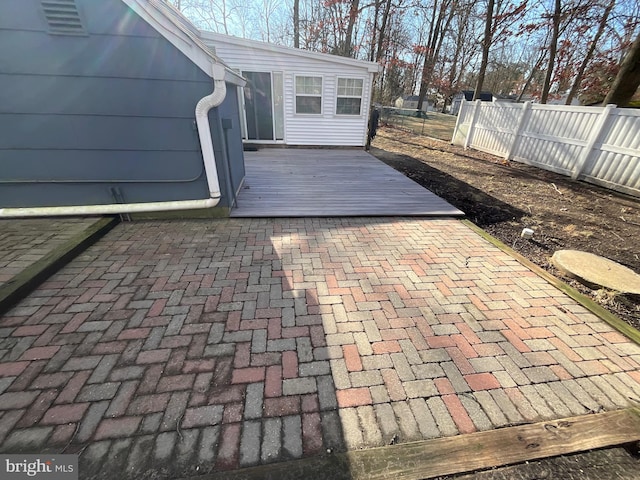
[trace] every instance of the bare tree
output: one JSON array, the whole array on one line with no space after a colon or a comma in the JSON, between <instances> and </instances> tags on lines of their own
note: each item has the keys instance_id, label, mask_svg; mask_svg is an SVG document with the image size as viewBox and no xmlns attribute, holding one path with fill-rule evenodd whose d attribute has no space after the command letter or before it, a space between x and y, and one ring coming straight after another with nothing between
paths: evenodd
<instances>
[{"instance_id":1,"label":"bare tree","mask_svg":"<svg viewBox=\"0 0 640 480\"><path fill-rule=\"evenodd\" d=\"M521 102L525 93L526 93L537 74L538 74L546 56L546 49L539 47L537 56L534 62L531 66L525 81L521 88L516 101Z\"/></svg>"},{"instance_id":2,"label":"bare tree","mask_svg":"<svg viewBox=\"0 0 640 480\"><path fill-rule=\"evenodd\" d=\"M498 44L503 44L513 36L513 26L519 22L525 14L527 9L527 0L488 0L484 28L484 33L480 42L481 48L481 60L479 70L476 79L474 93L474 100L478 98L483 88L486 73L489 63L491 50Z\"/></svg>"},{"instance_id":3,"label":"bare tree","mask_svg":"<svg viewBox=\"0 0 640 480\"><path fill-rule=\"evenodd\" d=\"M427 40L427 45L425 46L423 67L419 93L417 110L421 110L431 81L436 61L439 56L440 50L451 20L453 11L450 0L434 0L433 7L431 13L431 18Z\"/></svg>"},{"instance_id":4,"label":"bare tree","mask_svg":"<svg viewBox=\"0 0 640 480\"><path fill-rule=\"evenodd\" d=\"M373 19L369 20L370 26L370 33L369 51L368 60L373 62L376 58L376 50L378 30L378 21L381 3L381 0L374 0L374 8Z\"/></svg>"},{"instance_id":5,"label":"bare tree","mask_svg":"<svg viewBox=\"0 0 640 480\"><path fill-rule=\"evenodd\" d=\"M572 86L566 100L566 105L570 105L577 94L579 89L587 66L592 59L597 46L607 26L608 20L617 0L610 0L603 13L599 23L598 28L580 65L577 72Z\"/></svg>"},{"instance_id":6,"label":"bare tree","mask_svg":"<svg viewBox=\"0 0 640 480\"><path fill-rule=\"evenodd\" d=\"M541 92L541 103L547 103L549 98L552 86L555 82L559 90L566 89L574 71L575 59L577 55L575 41L570 37L582 35L578 24L589 18L589 12L593 7L593 0L553 0L553 11L540 17L544 21L539 25L544 25L545 21L550 23L550 33L548 37L549 41L547 47L548 52L547 61L547 66ZM559 58L563 62L558 62ZM558 73L555 72L557 66Z\"/></svg>"},{"instance_id":7,"label":"bare tree","mask_svg":"<svg viewBox=\"0 0 640 480\"><path fill-rule=\"evenodd\" d=\"M495 0L488 0L483 39L481 44L482 46L482 57L474 91L473 100L478 99L482 90L488 62L490 49L493 42L494 30L493 26L494 22L493 14L494 12Z\"/></svg>"},{"instance_id":8,"label":"bare tree","mask_svg":"<svg viewBox=\"0 0 640 480\"><path fill-rule=\"evenodd\" d=\"M233 8L230 3L230 0L172 0L173 4L184 13L187 17L191 19L198 28L229 34L229 23L233 15Z\"/></svg>"},{"instance_id":9,"label":"bare tree","mask_svg":"<svg viewBox=\"0 0 640 480\"><path fill-rule=\"evenodd\" d=\"M460 90L460 83L466 72L472 65L472 58L476 57L478 50L478 45L476 41L477 29L477 16L474 15L476 6L474 0L455 1L452 21L449 29L447 41L442 48L438 69L441 73L433 80L438 86L438 92L444 97L441 108L444 113L451 102L454 94Z\"/></svg>"},{"instance_id":10,"label":"bare tree","mask_svg":"<svg viewBox=\"0 0 640 480\"><path fill-rule=\"evenodd\" d=\"M359 12L359 0L351 0L351 3L348 15L347 25L344 42L342 50L342 55L348 57L352 56L352 47L354 28Z\"/></svg>"},{"instance_id":11,"label":"bare tree","mask_svg":"<svg viewBox=\"0 0 640 480\"><path fill-rule=\"evenodd\" d=\"M489 87L507 94L530 92L543 95L546 102L558 89L571 88L569 100L587 89L595 101L603 98L620 66L623 54L636 37L640 20L640 4L635 0L547 0L527 3L522 0L353 0L174 0L163 0L179 8L199 28L287 45L298 48L361 58L377 62L383 67L381 73L376 77L374 91L377 98L391 99L396 93L419 94L420 108L429 94L435 92L444 109L456 90L475 88L474 95Z\"/></svg>"},{"instance_id":12,"label":"bare tree","mask_svg":"<svg viewBox=\"0 0 640 480\"><path fill-rule=\"evenodd\" d=\"M623 61L619 72L615 79L609 92L603 101L603 105L610 104L615 104L621 107L627 106L640 85L640 35L638 35L626 55Z\"/></svg>"},{"instance_id":13,"label":"bare tree","mask_svg":"<svg viewBox=\"0 0 640 480\"><path fill-rule=\"evenodd\" d=\"M392 0L385 0L384 9L378 34L378 38L375 58L376 62L379 62L383 56L384 51L383 49L385 42L385 35L387 31L390 9L391 11Z\"/></svg>"},{"instance_id":14,"label":"bare tree","mask_svg":"<svg viewBox=\"0 0 640 480\"><path fill-rule=\"evenodd\" d=\"M320 2L303 2L300 6L300 36L301 48L313 51L325 52L329 51L329 30L326 26L330 21L329 9L324 7Z\"/></svg>"},{"instance_id":15,"label":"bare tree","mask_svg":"<svg viewBox=\"0 0 640 480\"><path fill-rule=\"evenodd\" d=\"M261 39L266 42L270 42L272 38L272 29L274 21L280 6L280 0L262 0L257 17L262 19Z\"/></svg>"},{"instance_id":16,"label":"bare tree","mask_svg":"<svg viewBox=\"0 0 640 480\"><path fill-rule=\"evenodd\" d=\"M551 32L551 36L548 48L548 54L547 67L540 101L542 104L546 104L548 100L557 51L558 45L558 40L560 36L560 31L562 16L562 0L554 0L554 11L551 17L552 25Z\"/></svg>"},{"instance_id":17,"label":"bare tree","mask_svg":"<svg viewBox=\"0 0 640 480\"><path fill-rule=\"evenodd\" d=\"M293 24L294 46L296 48L300 48L300 0L294 0L293 13Z\"/></svg>"}]
</instances>

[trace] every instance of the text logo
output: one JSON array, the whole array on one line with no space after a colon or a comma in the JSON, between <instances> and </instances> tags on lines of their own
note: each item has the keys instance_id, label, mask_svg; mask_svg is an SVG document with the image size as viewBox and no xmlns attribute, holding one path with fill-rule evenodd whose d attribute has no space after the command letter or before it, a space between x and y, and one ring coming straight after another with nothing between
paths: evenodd
<instances>
[{"instance_id":1,"label":"text logo","mask_svg":"<svg viewBox=\"0 0 640 480\"><path fill-rule=\"evenodd\" d=\"M0 478L8 480L32 479L53 480L78 480L78 455L0 455Z\"/></svg>"}]
</instances>

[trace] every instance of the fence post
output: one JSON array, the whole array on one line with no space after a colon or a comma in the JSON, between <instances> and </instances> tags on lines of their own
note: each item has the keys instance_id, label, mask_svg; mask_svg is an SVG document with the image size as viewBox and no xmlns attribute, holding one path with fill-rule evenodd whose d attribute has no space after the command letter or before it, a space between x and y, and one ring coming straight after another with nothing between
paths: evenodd
<instances>
[{"instance_id":1,"label":"fence post","mask_svg":"<svg viewBox=\"0 0 640 480\"><path fill-rule=\"evenodd\" d=\"M465 108L465 101L466 100L462 99L461 105L459 109L458 108L456 123L453 134L451 142L451 144L453 144L457 137L460 127L460 122L464 108Z\"/></svg>"},{"instance_id":2,"label":"fence post","mask_svg":"<svg viewBox=\"0 0 640 480\"><path fill-rule=\"evenodd\" d=\"M577 161L571 176L571 178L575 180L579 177L587 163L590 156L603 131L609 117L616 107L616 104L608 104L601 113L590 134L587 142Z\"/></svg>"},{"instance_id":3,"label":"fence post","mask_svg":"<svg viewBox=\"0 0 640 480\"><path fill-rule=\"evenodd\" d=\"M471 121L464 145L464 149L467 149L471 143L474 129L475 125L481 106L481 100L477 99L475 103L474 109Z\"/></svg>"},{"instance_id":4,"label":"fence post","mask_svg":"<svg viewBox=\"0 0 640 480\"><path fill-rule=\"evenodd\" d=\"M505 160L510 161L520 142L521 135L524 128L528 121L530 115L532 103L528 101L523 104L522 113L515 131L513 141L510 147L507 151L505 155Z\"/></svg>"}]
</instances>

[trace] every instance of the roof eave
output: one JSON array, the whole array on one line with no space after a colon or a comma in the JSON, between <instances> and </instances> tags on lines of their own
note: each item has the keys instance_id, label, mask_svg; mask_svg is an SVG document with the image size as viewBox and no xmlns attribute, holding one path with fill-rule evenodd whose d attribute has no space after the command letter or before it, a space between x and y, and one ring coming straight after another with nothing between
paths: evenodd
<instances>
[{"instance_id":1,"label":"roof eave","mask_svg":"<svg viewBox=\"0 0 640 480\"><path fill-rule=\"evenodd\" d=\"M161 35L185 55L197 66L210 77L213 78L213 72L212 65L219 64L225 67L225 81L242 87L246 85L246 80L241 76L229 68L224 62L219 59L215 58L194 41L191 37L181 30L157 8L145 0L121 0L126 5L143 19L150 25Z\"/></svg>"},{"instance_id":2,"label":"roof eave","mask_svg":"<svg viewBox=\"0 0 640 480\"><path fill-rule=\"evenodd\" d=\"M382 71L382 67L377 63L318 52L315 52L267 43L208 31L200 30L200 37L205 41L209 41L213 43L221 41L240 45L256 49L277 53L281 53L330 62L343 64L357 67L366 68L369 73L378 73Z\"/></svg>"}]
</instances>

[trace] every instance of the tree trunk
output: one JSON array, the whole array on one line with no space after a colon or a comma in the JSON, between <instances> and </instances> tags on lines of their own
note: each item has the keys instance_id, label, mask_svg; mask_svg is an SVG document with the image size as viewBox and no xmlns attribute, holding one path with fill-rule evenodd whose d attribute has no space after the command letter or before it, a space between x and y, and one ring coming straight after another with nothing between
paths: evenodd
<instances>
[{"instance_id":1,"label":"tree trunk","mask_svg":"<svg viewBox=\"0 0 640 480\"><path fill-rule=\"evenodd\" d=\"M450 4L447 0L441 0L440 6L435 2L433 6L433 11L429 33L426 48L422 72L417 108L421 111L429 87L433 76L433 70L440 53L440 49L452 17L452 10L449 8ZM445 14L449 14L445 23Z\"/></svg>"},{"instance_id":2,"label":"tree trunk","mask_svg":"<svg viewBox=\"0 0 640 480\"><path fill-rule=\"evenodd\" d=\"M458 30L456 38L456 45L448 80L448 85L449 89L452 89L458 73L458 65L461 53L464 46L465 39L464 36L465 25L469 19L470 10L467 9L462 15L459 23ZM446 107L446 101L445 104Z\"/></svg>"},{"instance_id":3,"label":"tree trunk","mask_svg":"<svg viewBox=\"0 0 640 480\"><path fill-rule=\"evenodd\" d=\"M557 46L560 33L560 27L562 8L561 0L555 0L555 7L554 14L552 18L552 35L549 47L549 55L546 73L541 96L541 103L546 104L548 100L553 72L555 64L555 60L557 52Z\"/></svg>"},{"instance_id":4,"label":"tree trunk","mask_svg":"<svg viewBox=\"0 0 640 480\"><path fill-rule=\"evenodd\" d=\"M300 0L294 0L293 13L293 22L294 48L300 48L300 25L299 8Z\"/></svg>"},{"instance_id":5,"label":"tree trunk","mask_svg":"<svg viewBox=\"0 0 640 480\"><path fill-rule=\"evenodd\" d=\"M392 0L387 0L384 11L381 25L379 31L378 42L376 56L376 62L379 62L383 55L383 49L385 37L386 27L387 29L388 18L391 6Z\"/></svg>"},{"instance_id":6,"label":"tree trunk","mask_svg":"<svg viewBox=\"0 0 640 480\"><path fill-rule=\"evenodd\" d=\"M437 29L436 14L438 5L437 0L434 0L429 32L427 39L425 53L421 75L420 87L419 91L417 109L421 110L427 91L430 81L430 77L433 67L432 63L433 53L433 45L436 34L435 30Z\"/></svg>"},{"instance_id":7,"label":"tree trunk","mask_svg":"<svg viewBox=\"0 0 640 480\"><path fill-rule=\"evenodd\" d=\"M349 16L345 38L343 50L343 56L350 57L352 53L352 43L353 31L355 23L357 19L359 6L359 0L352 0L351 5L349 12Z\"/></svg>"},{"instance_id":8,"label":"tree trunk","mask_svg":"<svg viewBox=\"0 0 640 480\"><path fill-rule=\"evenodd\" d=\"M536 73L539 69L542 64L545 57L545 53L542 49L538 58L534 64L521 91L518 96L516 102L519 103L529 87Z\"/></svg>"},{"instance_id":9,"label":"tree trunk","mask_svg":"<svg viewBox=\"0 0 640 480\"><path fill-rule=\"evenodd\" d=\"M422 54L419 50L415 49L412 63L411 74L411 82L410 87L407 92L413 93L418 83L420 76L420 72L418 66L421 62ZM419 45L423 44L423 33L424 32L420 31L419 36L417 43Z\"/></svg>"},{"instance_id":10,"label":"tree trunk","mask_svg":"<svg viewBox=\"0 0 640 480\"><path fill-rule=\"evenodd\" d=\"M640 35L638 35L624 59L617 75L608 94L603 102L603 105L611 104L615 104L621 107L627 106L640 85Z\"/></svg>"},{"instance_id":11,"label":"tree trunk","mask_svg":"<svg viewBox=\"0 0 640 480\"><path fill-rule=\"evenodd\" d=\"M487 11L487 16L485 24L484 38L482 44L482 59L474 92L473 99L474 100L478 99L482 90L488 62L489 52L493 38L493 15L495 0L488 0Z\"/></svg>"},{"instance_id":12,"label":"tree trunk","mask_svg":"<svg viewBox=\"0 0 640 480\"><path fill-rule=\"evenodd\" d=\"M376 46L377 42L376 41L378 30L378 20L380 5L380 1L376 0L374 6L374 15L373 19L371 40L370 44L369 61L374 61L376 58Z\"/></svg>"},{"instance_id":13,"label":"tree trunk","mask_svg":"<svg viewBox=\"0 0 640 480\"><path fill-rule=\"evenodd\" d=\"M586 55L579 68L575 79L569 94L566 100L566 105L570 105L577 94L586 68L592 57L601 36L604 33L609 15L615 5L616 0L611 0L604 12L599 24L598 29L590 45Z\"/></svg>"}]
</instances>

